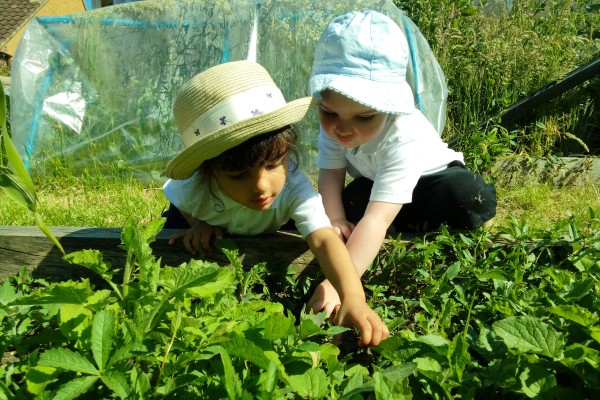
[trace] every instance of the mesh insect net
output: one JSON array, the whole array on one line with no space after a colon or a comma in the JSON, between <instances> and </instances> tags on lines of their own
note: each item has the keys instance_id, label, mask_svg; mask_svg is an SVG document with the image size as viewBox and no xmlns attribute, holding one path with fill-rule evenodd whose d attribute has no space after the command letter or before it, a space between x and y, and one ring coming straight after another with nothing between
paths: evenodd
<instances>
[{"instance_id":1,"label":"mesh insect net","mask_svg":"<svg viewBox=\"0 0 600 400\"><path fill-rule=\"evenodd\" d=\"M63 17L38 17L30 23L15 54L11 75L11 123L13 139L28 167L43 169L59 162L75 172L87 169L114 171L115 167L132 171L142 180L161 181L166 163L183 147L172 118L172 102L179 88L192 76L212 66L229 61L252 59L262 64L271 74L288 101L306 95L314 45L324 28L334 17L353 10L376 10L393 18L406 33L411 52L407 78L415 94L415 102L441 134L445 123L447 89L444 76L427 42L416 26L390 1L348 0L344 1L284 0L227 0L203 1L181 0L148 0L103 8ZM303 149L308 157L302 167L314 172L318 125L314 112L301 125Z\"/></svg>"}]
</instances>

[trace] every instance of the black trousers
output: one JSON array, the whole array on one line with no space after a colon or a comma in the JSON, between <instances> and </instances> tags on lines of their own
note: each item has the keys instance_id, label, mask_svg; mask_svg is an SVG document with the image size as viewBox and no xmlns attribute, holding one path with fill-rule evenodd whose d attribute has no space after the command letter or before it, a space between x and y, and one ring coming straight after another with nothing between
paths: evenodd
<instances>
[{"instance_id":1,"label":"black trousers","mask_svg":"<svg viewBox=\"0 0 600 400\"><path fill-rule=\"evenodd\" d=\"M486 183L480 175L469 170L460 162L456 161L449 164L447 169L437 173L421 176L414 190L412 202L403 205L393 223L395 230L399 232L423 232L437 229L442 223L446 223L451 229L475 229L496 215L496 190L493 184ZM343 189L342 198L347 220L356 224L363 216L368 204L373 182L366 178L356 178Z\"/></svg>"}]
</instances>

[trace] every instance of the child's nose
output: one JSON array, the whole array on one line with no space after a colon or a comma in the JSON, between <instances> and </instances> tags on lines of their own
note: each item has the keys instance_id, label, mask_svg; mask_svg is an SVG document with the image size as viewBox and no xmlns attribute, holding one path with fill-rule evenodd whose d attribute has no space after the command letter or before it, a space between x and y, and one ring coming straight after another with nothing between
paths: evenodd
<instances>
[{"instance_id":1,"label":"child's nose","mask_svg":"<svg viewBox=\"0 0 600 400\"><path fill-rule=\"evenodd\" d=\"M255 182L254 180L255 186L255 191L258 192L264 192L268 190L269 186L268 172L266 168L262 168L256 173Z\"/></svg>"},{"instance_id":2,"label":"child's nose","mask_svg":"<svg viewBox=\"0 0 600 400\"><path fill-rule=\"evenodd\" d=\"M338 123L335 129L336 133L340 134L341 135L347 135L351 133L352 131L350 124L344 123Z\"/></svg>"}]
</instances>

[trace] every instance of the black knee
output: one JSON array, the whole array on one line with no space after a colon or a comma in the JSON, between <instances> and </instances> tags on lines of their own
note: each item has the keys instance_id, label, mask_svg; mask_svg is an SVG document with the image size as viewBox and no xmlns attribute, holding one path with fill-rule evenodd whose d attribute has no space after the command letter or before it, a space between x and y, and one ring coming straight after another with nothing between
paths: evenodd
<instances>
[{"instance_id":1,"label":"black knee","mask_svg":"<svg viewBox=\"0 0 600 400\"><path fill-rule=\"evenodd\" d=\"M163 226L163 229L189 229L190 225L189 224L182 214L179 209L172 204L170 204L169 209L163 212L161 216L166 218L166 222Z\"/></svg>"},{"instance_id":2,"label":"black knee","mask_svg":"<svg viewBox=\"0 0 600 400\"><path fill-rule=\"evenodd\" d=\"M366 178L360 177L361 178L356 178L345 187L342 193L342 200L347 220L355 224L363 218L367 206L369 202L373 181Z\"/></svg>"}]
</instances>

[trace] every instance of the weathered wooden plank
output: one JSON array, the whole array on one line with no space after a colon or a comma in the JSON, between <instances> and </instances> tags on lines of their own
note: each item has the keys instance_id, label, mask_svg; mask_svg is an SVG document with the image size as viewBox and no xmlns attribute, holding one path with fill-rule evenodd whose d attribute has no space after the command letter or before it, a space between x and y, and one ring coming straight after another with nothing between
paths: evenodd
<instances>
[{"instance_id":1,"label":"weathered wooden plank","mask_svg":"<svg viewBox=\"0 0 600 400\"><path fill-rule=\"evenodd\" d=\"M7 226L0 226L0 277L13 276L24 267L35 276L43 277L49 280L63 280L84 277L95 278L93 274L84 268L70 264L64 260L61 253L53 244L37 227ZM299 234L290 232L278 232L278 233L253 237L231 237L239 249L243 265L249 267L265 261L272 267L286 268L292 266L301 271L307 268L319 268L306 243ZM121 229L115 228L49 227L67 253L85 249L98 249L103 255L103 259L109 262L116 268L123 268L126 252L119 248ZM162 265L177 266L192 259L192 255L186 253L180 241L172 246L167 243L174 230L165 229L157 235L156 241L152 243L153 253L156 257L161 257ZM225 255L218 248L202 257L194 255L194 258L215 262L221 265L230 264Z\"/></svg>"}]
</instances>

